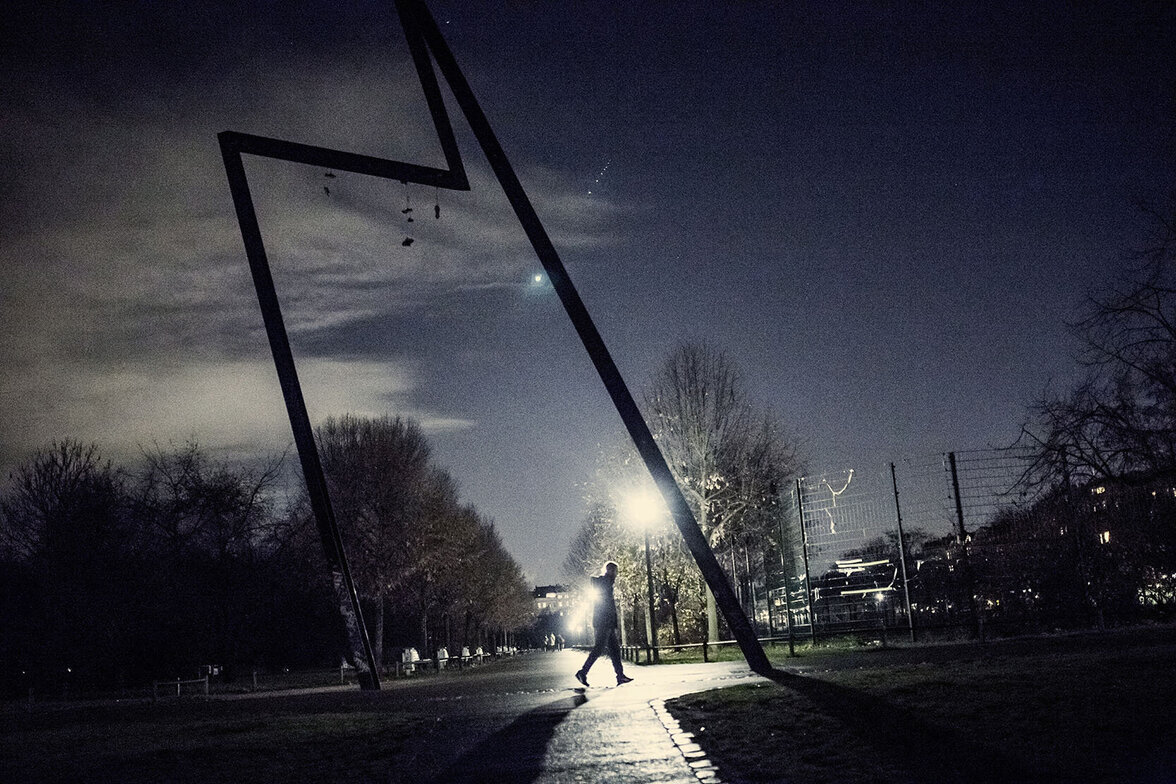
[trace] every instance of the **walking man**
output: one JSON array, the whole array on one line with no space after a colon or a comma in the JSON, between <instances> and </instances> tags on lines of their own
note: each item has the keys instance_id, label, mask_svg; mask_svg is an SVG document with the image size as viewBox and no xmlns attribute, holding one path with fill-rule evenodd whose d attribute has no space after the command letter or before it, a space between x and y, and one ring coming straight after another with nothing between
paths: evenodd
<instances>
[{"instance_id":1,"label":"walking man","mask_svg":"<svg viewBox=\"0 0 1176 784\"><path fill-rule=\"evenodd\" d=\"M587 674L599 656L606 651L611 659L616 676L618 686L633 680L623 673L623 664L617 634L618 617L614 595L614 586L619 566L611 561L605 564L604 574L590 578L594 595L593 621L595 638L594 645L583 666L575 675L578 681L588 687Z\"/></svg>"}]
</instances>

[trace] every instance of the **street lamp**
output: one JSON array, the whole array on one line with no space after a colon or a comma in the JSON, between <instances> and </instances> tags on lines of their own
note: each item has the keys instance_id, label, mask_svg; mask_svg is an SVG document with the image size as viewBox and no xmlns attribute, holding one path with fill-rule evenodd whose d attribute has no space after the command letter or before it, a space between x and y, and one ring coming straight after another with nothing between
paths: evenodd
<instances>
[{"instance_id":1,"label":"street lamp","mask_svg":"<svg viewBox=\"0 0 1176 784\"><path fill-rule=\"evenodd\" d=\"M657 641L656 608L653 584L649 531L653 524L665 515L665 507L663 499L653 490L646 489L629 494L625 500L625 510L629 519L642 528L644 536L644 542L648 597L647 624L647 638L650 648L646 655L654 662L661 662Z\"/></svg>"}]
</instances>

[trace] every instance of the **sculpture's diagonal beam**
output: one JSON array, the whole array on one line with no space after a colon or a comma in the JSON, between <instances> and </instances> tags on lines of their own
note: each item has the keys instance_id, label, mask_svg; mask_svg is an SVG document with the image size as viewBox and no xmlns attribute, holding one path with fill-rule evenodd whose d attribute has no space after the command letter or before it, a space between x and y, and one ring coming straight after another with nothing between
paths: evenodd
<instances>
[{"instance_id":1,"label":"sculpture's diagonal beam","mask_svg":"<svg viewBox=\"0 0 1176 784\"><path fill-rule=\"evenodd\" d=\"M443 98L440 91L428 52L421 22L422 15L418 14L410 17L401 3L397 2L398 15L402 22L406 39L426 100L448 167L451 171L459 174L461 183L460 189L468 189L459 149L457 145ZM431 21L431 17L422 5L423 15ZM444 45L444 41L437 32L437 39Z\"/></svg>"},{"instance_id":2,"label":"sculpture's diagonal beam","mask_svg":"<svg viewBox=\"0 0 1176 784\"><path fill-rule=\"evenodd\" d=\"M432 17L421 0L396 0L396 6L448 169L440 169L226 130L218 137L250 267L309 494L363 688L379 688L378 673L318 453L251 196L242 156L247 154L366 175L457 190L469 190L469 184L433 67L434 58L534 249L650 473L658 485L691 552L752 669L765 675L773 671L738 601L620 373L470 87Z\"/></svg>"},{"instance_id":3,"label":"sculpture's diagonal beam","mask_svg":"<svg viewBox=\"0 0 1176 784\"><path fill-rule=\"evenodd\" d=\"M397 7L406 30L419 26L434 57L557 293L649 472L659 488L685 541L696 561L750 667L765 676L773 670L736 596L651 432L522 186L433 18L421 0L397 0Z\"/></svg>"}]
</instances>

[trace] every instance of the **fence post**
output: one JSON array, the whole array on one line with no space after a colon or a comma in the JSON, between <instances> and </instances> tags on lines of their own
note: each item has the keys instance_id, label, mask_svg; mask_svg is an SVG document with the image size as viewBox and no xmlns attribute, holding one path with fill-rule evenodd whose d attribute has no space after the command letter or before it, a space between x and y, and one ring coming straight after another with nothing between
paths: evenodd
<instances>
[{"instance_id":1,"label":"fence post","mask_svg":"<svg viewBox=\"0 0 1176 784\"><path fill-rule=\"evenodd\" d=\"M776 633L773 608L773 603L771 589L769 585L767 564L764 563L765 588L767 595L767 610L768 632L768 638L772 641L771 644L774 648Z\"/></svg>"},{"instance_id":2,"label":"fence post","mask_svg":"<svg viewBox=\"0 0 1176 784\"><path fill-rule=\"evenodd\" d=\"M750 560L748 549L745 544L744 548L745 564L745 574L747 582L748 597L750 604L750 622L754 631L758 635L762 633L759 623L758 616L758 607L753 575L751 571Z\"/></svg>"},{"instance_id":3,"label":"fence post","mask_svg":"<svg viewBox=\"0 0 1176 784\"><path fill-rule=\"evenodd\" d=\"M780 553L781 573L785 603L785 625L789 647L789 656L795 656L794 643L794 634L791 611L791 600L788 582L788 573L793 557L792 549L786 534L784 523L784 515L781 509L778 519L780 534ZM778 499L778 487L774 482L771 486L774 499ZM771 594L769 590L769 603L771 603Z\"/></svg>"},{"instance_id":4,"label":"fence post","mask_svg":"<svg viewBox=\"0 0 1176 784\"><path fill-rule=\"evenodd\" d=\"M978 639L983 642L982 624L975 598L975 583L970 564L962 503L960 493L955 451L948 453L948 459L955 505L957 529L956 535L960 548L960 557L969 606L972 616L974 632Z\"/></svg>"},{"instance_id":5,"label":"fence post","mask_svg":"<svg viewBox=\"0 0 1176 784\"><path fill-rule=\"evenodd\" d=\"M785 598L786 627L790 657L795 657L795 643L794 630L792 622L789 587L788 589L787 578L785 578L784 594Z\"/></svg>"},{"instance_id":6,"label":"fence post","mask_svg":"<svg viewBox=\"0 0 1176 784\"><path fill-rule=\"evenodd\" d=\"M908 619L910 642L916 642L916 631L910 598L909 585L905 547L905 536L899 498L899 493L897 485L895 464L891 461L890 468L895 506L900 565L902 578L905 608Z\"/></svg>"},{"instance_id":7,"label":"fence post","mask_svg":"<svg viewBox=\"0 0 1176 784\"><path fill-rule=\"evenodd\" d=\"M812 601L812 593L809 568L807 536L802 503L802 479L798 477L795 482L796 494L796 503L802 540L802 556L804 571L804 578L806 601L810 624L810 638L812 645L816 646L816 619Z\"/></svg>"}]
</instances>

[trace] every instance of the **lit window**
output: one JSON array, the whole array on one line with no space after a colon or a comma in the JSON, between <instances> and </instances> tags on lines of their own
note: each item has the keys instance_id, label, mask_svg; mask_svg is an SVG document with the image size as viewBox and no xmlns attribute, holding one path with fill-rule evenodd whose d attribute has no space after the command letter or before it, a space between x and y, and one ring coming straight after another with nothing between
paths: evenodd
<instances>
[{"instance_id":1,"label":"lit window","mask_svg":"<svg viewBox=\"0 0 1176 784\"><path fill-rule=\"evenodd\" d=\"M1099 536L1099 540L1102 544L1106 544L1110 542L1111 534L1109 530L1102 532Z\"/></svg>"},{"instance_id":2,"label":"lit window","mask_svg":"<svg viewBox=\"0 0 1176 784\"><path fill-rule=\"evenodd\" d=\"M1105 486L1100 486L1093 488L1092 492L1097 495L1098 494L1102 494L1106 492Z\"/></svg>"}]
</instances>

